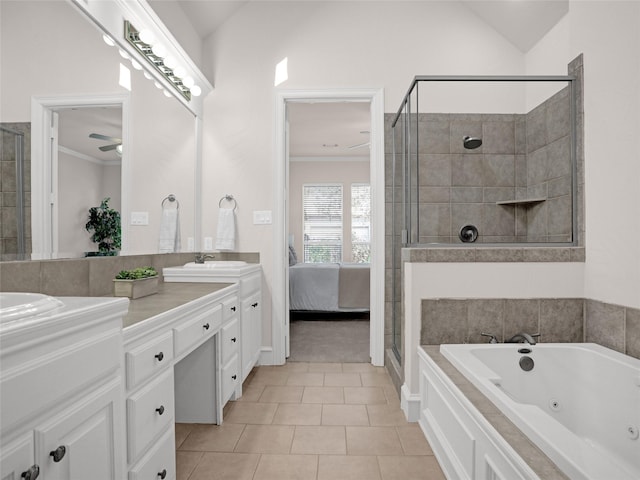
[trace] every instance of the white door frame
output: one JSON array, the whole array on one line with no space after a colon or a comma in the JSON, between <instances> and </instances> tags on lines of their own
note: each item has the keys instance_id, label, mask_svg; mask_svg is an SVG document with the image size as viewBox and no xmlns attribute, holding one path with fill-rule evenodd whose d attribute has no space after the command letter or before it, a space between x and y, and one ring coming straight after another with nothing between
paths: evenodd
<instances>
[{"instance_id":1,"label":"white door frame","mask_svg":"<svg viewBox=\"0 0 640 480\"><path fill-rule=\"evenodd\" d=\"M129 232L128 227L129 209L129 196L131 179L132 149L125 146L131 145L130 116L130 94L105 94L70 96L32 97L31 108L32 135L31 148L32 246L32 260L55 258L53 233L56 228L56 219L51 206L58 203L55 197L57 190L56 183L57 172L52 171L52 163L56 163L52 155L52 141L52 121L54 111L58 109L76 107L120 106L122 110L122 140L125 147L122 154L121 173L121 216L123 220L121 225L122 245L121 253L125 255L128 245Z\"/></svg>"},{"instance_id":2,"label":"white door frame","mask_svg":"<svg viewBox=\"0 0 640 480\"><path fill-rule=\"evenodd\" d=\"M276 166L275 170L276 204L273 223L274 239L274 266L272 312L272 328L273 364L284 364L286 360L285 354L288 319L288 204L288 172L286 126L286 103L291 102L370 102L371 107L370 158L371 210L372 221L371 254L370 329L370 352L372 364L380 366L384 365L384 288L385 266L385 179L384 156L384 89L329 89L327 90L284 90L276 92L275 118L275 152Z\"/></svg>"}]
</instances>

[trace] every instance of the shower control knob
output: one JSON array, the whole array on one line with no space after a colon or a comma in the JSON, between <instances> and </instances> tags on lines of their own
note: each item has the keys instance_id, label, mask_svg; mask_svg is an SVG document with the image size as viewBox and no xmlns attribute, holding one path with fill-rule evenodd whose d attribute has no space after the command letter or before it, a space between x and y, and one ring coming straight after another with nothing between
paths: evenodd
<instances>
[{"instance_id":1,"label":"shower control knob","mask_svg":"<svg viewBox=\"0 0 640 480\"><path fill-rule=\"evenodd\" d=\"M464 225L460 230L458 235L460 240L464 243L472 243L476 241L478 236L478 230L476 226L472 225Z\"/></svg>"}]
</instances>

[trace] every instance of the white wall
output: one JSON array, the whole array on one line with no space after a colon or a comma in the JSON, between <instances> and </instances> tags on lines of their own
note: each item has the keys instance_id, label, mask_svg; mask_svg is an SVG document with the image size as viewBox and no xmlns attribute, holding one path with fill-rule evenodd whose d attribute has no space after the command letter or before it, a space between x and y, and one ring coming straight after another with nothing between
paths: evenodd
<instances>
[{"instance_id":1,"label":"white wall","mask_svg":"<svg viewBox=\"0 0 640 480\"><path fill-rule=\"evenodd\" d=\"M299 261L303 262L303 245L302 238L303 226L302 195L303 185L311 183L337 183L343 185L343 248L342 257L344 262L351 262L351 195L350 190L353 183L369 183L369 173L370 165L368 161L291 161L290 166L289 199L289 234L294 234L294 245Z\"/></svg>"},{"instance_id":2,"label":"white wall","mask_svg":"<svg viewBox=\"0 0 640 480\"><path fill-rule=\"evenodd\" d=\"M203 52L203 64L210 62L216 88L205 101L203 157L203 235L214 237L219 197L226 193L233 193L238 201L238 251L260 251L265 279L263 345L271 345L271 287L274 271L286 266L273 264L273 230L268 226L252 224L252 211L274 209L275 162L274 147L275 89L273 85L276 64L288 56L289 78L279 89L385 88L385 112L396 112L413 77L418 74L524 74L524 59L520 52L463 6L454 2L250 2L239 10L208 39Z\"/></svg>"}]
</instances>

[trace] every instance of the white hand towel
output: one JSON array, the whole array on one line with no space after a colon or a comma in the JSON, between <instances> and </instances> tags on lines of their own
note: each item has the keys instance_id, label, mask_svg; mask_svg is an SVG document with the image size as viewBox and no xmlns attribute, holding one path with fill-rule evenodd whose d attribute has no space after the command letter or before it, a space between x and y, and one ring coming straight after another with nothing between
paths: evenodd
<instances>
[{"instance_id":1,"label":"white hand towel","mask_svg":"<svg viewBox=\"0 0 640 480\"><path fill-rule=\"evenodd\" d=\"M159 253L170 253L179 252L181 247L180 243L179 209L163 209L162 214L159 239Z\"/></svg>"},{"instance_id":2,"label":"white hand towel","mask_svg":"<svg viewBox=\"0 0 640 480\"><path fill-rule=\"evenodd\" d=\"M229 208L220 208L219 211L218 224L216 240L216 250L234 250L235 246L235 214L233 209Z\"/></svg>"}]
</instances>

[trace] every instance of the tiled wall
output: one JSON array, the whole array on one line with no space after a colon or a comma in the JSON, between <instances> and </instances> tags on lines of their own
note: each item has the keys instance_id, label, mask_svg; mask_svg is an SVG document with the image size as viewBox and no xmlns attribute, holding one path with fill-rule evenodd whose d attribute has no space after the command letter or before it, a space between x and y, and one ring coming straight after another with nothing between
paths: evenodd
<instances>
[{"instance_id":1,"label":"tiled wall","mask_svg":"<svg viewBox=\"0 0 640 480\"><path fill-rule=\"evenodd\" d=\"M194 253L177 253L173 254L158 254L106 257L96 257L76 259L6 262L0 262L0 292L29 292L42 293L55 296L104 296L112 294L113 289L112 280L120 270L152 265L159 273L165 267L182 265L194 260ZM216 255L222 260L242 260L253 263L259 262L259 253L225 253Z\"/></svg>"},{"instance_id":2,"label":"tiled wall","mask_svg":"<svg viewBox=\"0 0 640 480\"><path fill-rule=\"evenodd\" d=\"M422 318L421 343L429 345L447 343L485 343L489 340L479 334L488 333L496 335L501 342L520 332L533 333L540 333L539 342L591 342L596 343L640 359L640 309L629 308L576 297L575 299L427 299L422 301Z\"/></svg>"},{"instance_id":3,"label":"tiled wall","mask_svg":"<svg viewBox=\"0 0 640 480\"><path fill-rule=\"evenodd\" d=\"M16 135L0 130L1 139L0 146L0 260L14 260L19 259L18 254L17 212L17 190L18 180L16 176ZM24 176L23 180L25 213L24 217L25 243L25 252L31 252L31 241L30 194L31 184L30 175L31 123L1 123L3 127L24 133L23 151L24 155Z\"/></svg>"}]
</instances>

